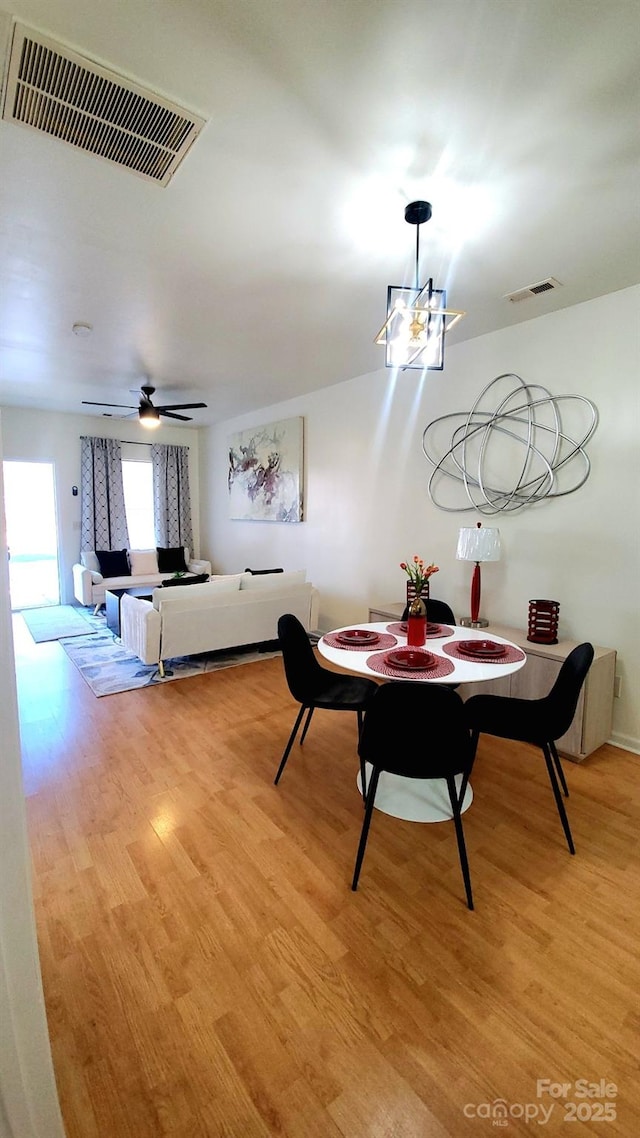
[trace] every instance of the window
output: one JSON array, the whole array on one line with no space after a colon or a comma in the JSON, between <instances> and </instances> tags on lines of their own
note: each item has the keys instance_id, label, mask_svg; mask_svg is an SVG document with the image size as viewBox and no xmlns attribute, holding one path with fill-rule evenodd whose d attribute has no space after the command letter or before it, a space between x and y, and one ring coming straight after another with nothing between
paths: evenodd
<instances>
[{"instance_id":1,"label":"window","mask_svg":"<svg viewBox=\"0 0 640 1138\"><path fill-rule=\"evenodd\" d=\"M152 465L150 459L136 460L127 460L123 458L122 465L125 505L130 544L132 549L152 549L156 546L154 522Z\"/></svg>"}]
</instances>

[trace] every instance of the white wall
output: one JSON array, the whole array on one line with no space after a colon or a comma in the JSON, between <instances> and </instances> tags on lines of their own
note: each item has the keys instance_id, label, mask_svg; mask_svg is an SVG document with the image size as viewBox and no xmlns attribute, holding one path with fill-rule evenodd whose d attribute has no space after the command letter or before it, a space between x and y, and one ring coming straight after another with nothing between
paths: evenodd
<instances>
[{"instance_id":1,"label":"white wall","mask_svg":"<svg viewBox=\"0 0 640 1138\"><path fill-rule=\"evenodd\" d=\"M22 461L47 461L54 464L60 562L61 603L73 603L72 565L79 560L80 544L80 495L72 497L72 485L80 486L80 436L93 435L135 442L156 442L189 447L189 470L192 505L194 540L194 555L198 557L199 545L198 429L163 427L143 435L138 420L128 421L94 416L65 414L5 407L2 414L5 460Z\"/></svg>"},{"instance_id":2,"label":"white wall","mask_svg":"<svg viewBox=\"0 0 640 1138\"><path fill-rule=\"evenodd\" d=\"M481 613L488 618L526 628L529 598L545 597L560 601L560 635L617 649L622 695L614 704L613 742L640 751L640 629L638 616L640 487L638 373L638 314L640 287L636 286L448 348L444 373L405 372L396 379L384 369L201 431L201 555L211 558L218 571L236 571L247 566L305 568L320 592L320 626L326 628L365 618L369 604L403 599L405 580L398 563L415 552L441 566L432 583L432 594L448 601L459 616L468 613L471 565L455 560L458 528L479 521L500 526L503 546L503 560L483 568ZM503 372L516 372L528 383L542 384L555 396L572 393L592 399L599 411L599 425L587 449L593 468L585 485L573 494L491 519L476 513L446 513L432 505L426 490L430 469L421 451L424 426L440 415L469 410L486 384ZM306 520L298 525L231 521L228 517L227 488L228 435L233 431L296 414L305 416Z\"/></svg>"}]
</instances>

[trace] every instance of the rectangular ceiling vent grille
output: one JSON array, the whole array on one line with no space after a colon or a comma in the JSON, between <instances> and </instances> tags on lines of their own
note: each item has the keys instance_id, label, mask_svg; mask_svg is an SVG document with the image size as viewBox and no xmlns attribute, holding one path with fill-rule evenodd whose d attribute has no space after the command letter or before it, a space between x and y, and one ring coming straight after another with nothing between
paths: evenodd
<instances>
[{"instance_id":1,"label":"rectangular ceiling vent grille","mask_svg":"<svg viewBox=\"0 0 640 1138\"><path fill-rule=\"evenodd\" d=\"M205 124L205 120L149 91L37 32L15 24L2 111L3 119L26 125L125 168L159 185L166 186Z\"/></svg>"},{"instance_id":2,"label":"rectangular ceiling vent grille","mask_svg":"<svg viewBox=\"0 0 640 1138\"><path fill-rule=\"evenodd\" d=\"M518 290L510 294L506 294L504 298L512 302L518 302L541 294L562 286L560 281L552 277L550 277L533 285Z\"/></svg>"}]
</instances>

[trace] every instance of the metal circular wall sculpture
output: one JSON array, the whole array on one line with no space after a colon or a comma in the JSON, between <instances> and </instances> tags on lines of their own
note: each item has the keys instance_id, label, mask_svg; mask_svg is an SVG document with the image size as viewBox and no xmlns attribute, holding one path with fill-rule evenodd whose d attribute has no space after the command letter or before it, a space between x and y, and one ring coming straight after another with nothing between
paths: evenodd
<instances>
[{"instance_id":1,"label":"metal circular wall sculpture","mask_svg":"<svg viewBox=\"0 0 640 1138\"><path fill-rule=\"evenodd\" d=\"M425 428L422 443L424 455L433 468L428 485L429 496L436 507L447 512L476 512L487 514L516 511L549 498L562 497L579 489L589 477L590 463L585 448L596 428L598 419L596 406L585 397L573 395L552 396L547 389L537 384L528 384L515 373L505 373L492 380L483 390L469 412L457 412L436 419ZM584 430L577 441L567 434L561 419L561 408L566 418L572 418L571 429Z\"/></svg>"}]
</instances>

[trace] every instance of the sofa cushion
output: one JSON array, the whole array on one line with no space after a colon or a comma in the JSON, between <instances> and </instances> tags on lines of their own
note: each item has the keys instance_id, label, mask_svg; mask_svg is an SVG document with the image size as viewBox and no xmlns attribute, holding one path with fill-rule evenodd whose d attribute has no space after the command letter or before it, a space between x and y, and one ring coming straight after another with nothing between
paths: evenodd
<instances>
[{"instance_id":1,"label":"sofa cushion","mask_svg":"<svg viewBox=\"0 0 640 1138\"><path fill-rule=\"evenodd\" d=\"M80 555L80 562L82 566L93 572L98 573L100 572L100 566L95 551L91 550L92 551L83 551Z\"/></svg>"},{"instance_id":2,"label":"sofa cushion","mask_svg":"<svg viewBox=\"0 0 640 1138\"><path fill-rule=\"evenodd\" d=\"M232 579L221 579L216 581L209 580L205 582L195 584L193 588L187 590L166 588L162 587L154 590L152 600L155 609L162 609L166 604L182 606L183 602L190 607L195 604L202 606L203 601L211 600L215 601L217 597L239 592L239 581Z\"/></svg>"},{"instance_id":3,"label":"sofa cushion","mask_svg":"<svg viewBox=\"0 0 640 1138\"><path fill-rule=\"evenodd\" d=\"M306 578L306 570L301 570L284 572L277 574L277 576L247 573L243 575L240 584L241 590L252 589L271 589L277 587L281 588L291 585L305 582Z\"/></svg>"},{"instance_id":4,"label":"sofa cushion","mask_svg":"<svg viewBox=\"0 0 640 1138\"><path fill-rule=\"evenodd\" d=\"M177 577L170 578L162 582L161 588L170 588L188 585L201 584L209 581L209 575L205 573L191 576Z\"/></svg>"},{"instance_id":5,"label":"sofa cushion","mask_svg":"<svg viewBox=\"0 0 640 1138\"><path fill-rule=\"evenodd\" d=\"M157 547L158 571L164 573L186 572L188 568L186 561L186 551L184 546L179 547Z\"/></svg>"},{"instance_id":6,"label":"sofa cushion","mask_svg":"<svg viewBox=\"0 0 640 1138\"><path fill-rule=\"evenodd\" d=\"M129 558L132 576L143 576L154 575L159 572L157 554L155 549L147 549L143 550L129 550Z\"/></svg>"},{"instance_id":7,"label":"sofa cushion","mask_svg":"<svg viewBox=\"0 0 640 1138\"><path fill-rule=\"evenodd\" d=\"M103 577L118 577L131 574L126 548L118 551L104 551L96 550L96 555L99 565L99 570Z\"/></svg>"}]
</instances>

